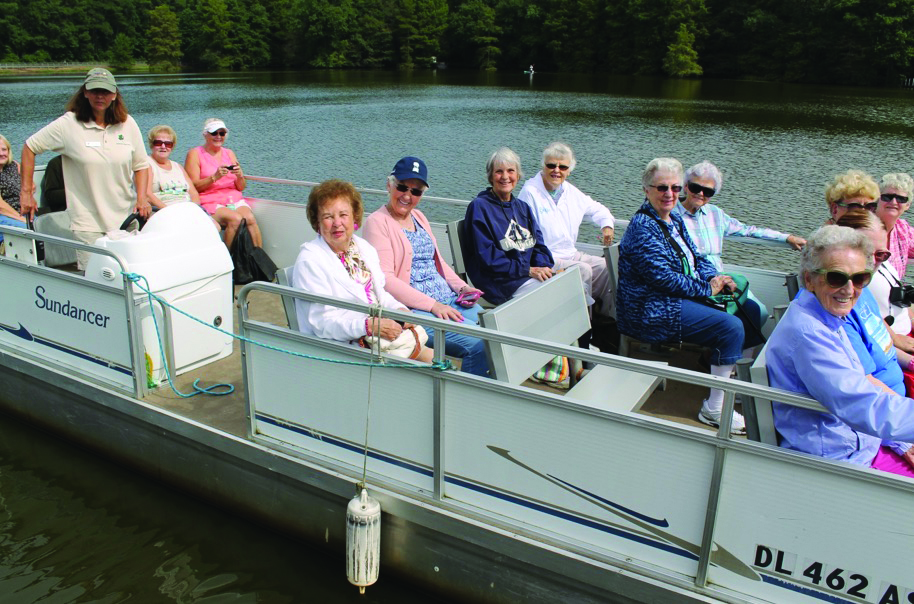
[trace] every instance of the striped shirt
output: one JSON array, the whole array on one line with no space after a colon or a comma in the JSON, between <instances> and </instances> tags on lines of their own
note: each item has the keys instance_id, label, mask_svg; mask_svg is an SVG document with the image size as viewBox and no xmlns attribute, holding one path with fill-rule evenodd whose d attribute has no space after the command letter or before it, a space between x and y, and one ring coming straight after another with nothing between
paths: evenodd
<instances>
[{"instance_id":1,"label":"striped shirt","mask_svg":"<svg viewBox=\"0 0 914 604\"><path fill-rule=\"evenodd\" d=\"M688 212L680 202L672 210L681 217L699 253L706 256L714 265L718 271L722 270L722 252L723 240L725 236L751 237L779 241L786 241L789 235L772 229L747 225L736 219L731 217L718 207L712 204L707 204L697 209L695 214Z\"/></svg>"}]
</instances>

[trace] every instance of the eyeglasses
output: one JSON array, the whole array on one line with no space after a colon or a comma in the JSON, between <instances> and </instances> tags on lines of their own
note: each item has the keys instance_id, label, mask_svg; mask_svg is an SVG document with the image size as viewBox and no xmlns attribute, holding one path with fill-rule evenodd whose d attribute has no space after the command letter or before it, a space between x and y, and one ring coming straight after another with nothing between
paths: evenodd
<instances>
[{"instance_id":1,"label":"eyeglasses","mask_svg":"<svg viewBox=\"0 0 914 604\"><path fill-rule=\"evenodd\" d=\"M654 188L659 192L664 193L671 189L673 193L680 193L683 187L680 185L672 185L672 186L663 184L665 185L648 185L653 188Z\"/></svg>"},{"instance_id":2,"label":"eyeglasses","mask_svg":"<svg viewBox=\"0 0 914 604\"><path fill-rule=\"evenodd\" d=\"M687 187L690 192L695 195L702 194L707 198L713 197L716 192L714 188L706 187L699 185L700 184L689 182Z\"/></svg>"},{"instance_id":3,"label":"eyeglasses","mask_svg":"<svg viewBox=\"0 0 914 604\"><path fill-rule=\"evenodd\" d=\"M424 190L417 188L412 188L402 183L398 183L395 187L399 192L404 193L409 191L412 196L419 197L423 196Z\"/></svg>"},{"instance_id":4,"label":"eyeglasses","mask_svg":"<svg viewBox=\"0 0 914 604\"><path fill-rule=\"evenodd\" d=\"M152 141L152 147L164 146L167 149L172 149L174 146L174 142L165 140L156 139Z\"/></svg>"},{"instance_id":5,"label":"eyeglasses","mask_svg":"<svg viewBox=\"0 0 914 604\"><path fill-rule=\"evenodd\" d=\"M218 131L210 133L211 136L225 137L227 134L227 130L218 130Z\"/></svg>"},{"instance_id":6,"label":"eyeglasses","mask_svg":"<svg viewBox=\"0 0 914 604\"><path fill-rule=\"evenodd\" d=\"M836 206L849 209L865 209L872 212L876 210L879 205L875 202L870 202L865 204L859 203L848 203L841 201L836 201L835 204Z\"/></svg>"},{"instance_id":7,"label":"eyeglasses","mask_svg":"<svg viewBox=\"0 0 914 604\"><path fill-rule=\"evenodd\" d=\"M554 170L557 166L561 171L566 171L570 169L568 165L552 163L546 163L544 166L550 170Z\"/></svg>"},{"instance_id":8,"label":"eyeglasses","mask_svg":"<svg viewBox=\"0 0 914 604\"><path fill-rule=\"evenodd\" d=\"M900 204L905 204L909 202L909 197L904 196L895 194L882 194L879 199L884 202L890 202L894 199Z\"/></svg>"},{"instance_id":9,"label":"eyeglasses","mask_svg":"<svg viewBox=\"0 0 914 604\"><path fill-rule=\"evenodd\" d=\"M826 282L829 286L837 289L844 287L850 280L856 289L862 289L870 283L873 272L868 270L849 275L843 271L823 269L818 269L812 272L825 275Z\"/></svg>"},{"instance_id":10,"label":"eyeglasses","mask_svg":"<svg viewBox=\"0 0 914 604\"><path fill-rule=\"evenodd\" d=\"M892 255L891 251L884 250L882 251L878 251L874 252L874 257L875 261L881 263L887 261Z\"/></svg>"}]
</instances>

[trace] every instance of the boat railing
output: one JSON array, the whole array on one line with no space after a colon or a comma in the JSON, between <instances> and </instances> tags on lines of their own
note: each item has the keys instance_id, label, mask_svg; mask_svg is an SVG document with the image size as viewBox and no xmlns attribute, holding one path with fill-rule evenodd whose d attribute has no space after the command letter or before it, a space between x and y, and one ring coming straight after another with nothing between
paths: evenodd
<instances>
[{"instance_id":1,"label":"boat railing","mask_svg":"<svg viewBox=\"0 0 914 604\"><path fill-rule=\"evenodd\" d=\"M439 343L448 331L554 355L561 355L699 386L721 388L726 392L721 427L716 433L652 416L583 402L569 396L388 357L391 369L365 368L371 353L348 344L324 340L251 318L252 293L276 295L368 314L370 306L275 284L258 282L245 285L238 294L240 334L269 344L270 348L242 342L250 437L259 443L325 466L353 480L366 482L382 499L385 492L427 501L444 510L500 527L513 534L625 568L627 563L612 557L604 529L579 515L593 509L568 496L569 479L586 471L598 493L619 492L619 484L637 491L664 483L692 519L671 521L671 531L693 535L680 541L680 555L695 561L695 567L683 567L690 584L703 588L720 576L719 542L745 510L732 502L742 493L737 485L758 467L767 480L791 469L803 476L830 477L841 484L860 481L895 492L914 493L914 484L891 476L733 436L729 432L735 395L763 398L818 411L826 410L812 399L778 389L451 322L402 311L384 310L385 317L431 327ZM300 362L283 358L283 348L310 354L313 360ZM556 509L542 503L550 495L564 507ZM351 366L322 365L318 356ZM443 350L435 348L436 362L444 361ZM583 523L595 532L578 532ZM636 564L639 573L651 572Z\"/></svg>"},{"instance_id":2,"label":"boat railing","mask_svg":"<svg viewBox=\"0 0 914 604\"><path fill-rule=\"evenodd\" d=\"M6 245L6 255L0 255L0 266L16 271L24 271L33 278L20 278L21 272L10 272L1 281L7 284L16 283L21 286L27 286L30 293L42 277L51 277L66 287L89 288L99 292L99 297L111 294L122 295L128 336L131 374L128 392L139 398L147 393L145 359L142 353L141 335L137 318L135 294L131 281L125 279L121 280L119 275L112 275L112 283L121 282L122 287L92 281L79 274L48 267L38 263L34 241L85 251L112 258L123 274L127 272L127 264L117 253L108 249L77 241L18 228L0 225ZM80 377L99 378L91 372L67 368L65 363L57 366L63 371L70 371ZM72 333L72 351L87 358L91 356L81 352L80 337ZM171 333L170 317L163 307L164 327L166 335ZM55 342L48 347L61 351L68 347L67 343ZM105 359L94 358L95 365L105 366ZM18 310L32 309L32 304L22 303ZM126 383L115 381L115 386L124 391ZM12 293L5 291L3 296L7 302ZM108 370L115 364L108 358ZM68 334L59 334L60 339L65 339Z\"/></svg>"},{"instance_id":3,"label":"boat railing","mask_svg":"<svg viewBox=\"0 0 914 604\"><path fill-rule=\"evenodd\" d=\"M383 316L394 320L428 326L434 330L436 341L443 341L445 332L451 332L518 347L646 374L693 385L726 390L730 412L736 394L764 398L815 411L828 412L826 408L813 399L783 390L734 379L720 377L647 361L579 348L496 331L399 310L383 309ZM367 314L373 310L366 304L324 295L273 283L253 282L242 287L237 296L239 325L249 324L251 320L248 307L249 303L248 297L254 290ZM443 347L435 347L436 361L445 361ZM720 429L722 437L729 437L729 431Z\"/></svg>"},{"instance_id":4,"label":"boat railing","mask_svg":"<svg viewBox=\"0 0 914 604\"><path fill-rule=\"evenodd\" d=\"M286 185L311 188L318 185L318 182L276 178L252 175L245 175L248 181L267 184ZM748 237L725 236L726 241L783 248L791 248L786 242ZM463 199L424 195L423 201L447 205L457 208L464 209L469 205L470 201ZM374 196L387 196L387 190L355 186L356 190L363 194ZM615 223L618 236L629 224L630 220L616 218ZM597 248L599 246L584 244L588 248Z\"/></svg>"}]
</instances>

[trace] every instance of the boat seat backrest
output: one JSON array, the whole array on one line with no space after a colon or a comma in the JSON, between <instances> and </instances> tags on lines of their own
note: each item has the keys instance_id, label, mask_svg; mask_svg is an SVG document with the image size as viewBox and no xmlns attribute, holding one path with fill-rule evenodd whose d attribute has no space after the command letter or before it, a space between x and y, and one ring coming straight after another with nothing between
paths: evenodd
<instances>
[{"instance_id":1,"label":"boat seat backrest","mask_svg":"<svg viewBox=\"0 0 914 604\"><path fill-rule=\"evenodd\" d=\"M485 328L566 345L572 344L590 328L590 324L579 269L573 267L546 281L543 285L524 295L504 303L480 315L481 325ZM522 383L552 358L551 354L506 345L486 340L491 370L497 380L517 385Z\"/></svg>"},{"instance_id":2,"label":"boat seat backrest","mask_svg":"<svg viewBox=\"0 0 914 604\"><path fill-rule=\"evenodd\" d=\"M294 302L294 298L287 296L282 296L282 303L290 330L299 331L296 311ZM276 277L279 284L291 287L292 285L293 266L277 269Z\"/></svg>"},{"instance_id":3,"label":"boat seat backrest","mask_svg":"<svg viewBox=\"0 0 914 604\"><path fill-rule=\"evenodd\" d=\"M34 227L36 232L68 239L75 239L70 227L70 218L68 213L63 211L37 215L34 221ZM46 244L45 249L45 264L52 267L63 266L76 263L76 249L58 245Z\"/></svg>"},{"instance_id":4,"label":"boat seat backrest","mask_svg":"<svg viewBox=\"0 0 914 604\"><path fill-rule=\"evenodd\" d=\"M466 265L464 261L463 250L463 227L464 219L459 220L448 223L447 228L447 240L450 246L450 253L452 266L457 274L466 281Z\"/></svg>"},{"instance_id":5,"label":"boat seat backrest","mask_svg":"<svg viewBox=\"0 0 914 604\"><path fill-rule=\"evenodd\" d=\"M444 261L453 268L454 264L452 249L449 240L448 231L448 227L446 224L436 223L431 223L431 230L437 244L438 249Z\"/></svg>"},{"instance_id":6,"label":"boat seat backrest","mask_svg":"<svg viewBox=\"0 0 914 604\"><path fill-rule=\"evenodd\" d=\"M747 435L753 440L774 446L778 445L777 433L774 425L772 404L771 400L752 397L748 404L744 403L743 410L747 427ZM767 344L760 352L750 369L750 377L753 384L769 386L766 361Z\"/></svg>"},{"instance_id":7,"label":"boat seat backrest","mask_svg":"<svg viewBox=\"0 0 914 604\"><path fill-rule=\"evenodd\" d=\"M615 319L616 300L618 288L618 272L619 250L619 241L609 246L603 247L603 255L607 267L612 299L612 307L611 316Z\"/></svg>"},{"instance_id":8,"label":"boat seat backrest","mask_svg":"<svg viewBox=\"0 0 914 604\"><path fill-rule=\"evenodd\" d=\"M573 267L546 281L543 285L532 291L479 315L482 326L486 328L565 345L574 344L591 326L578 267ZM662 378L646 373L640 373L603 365L597 365L568 391L565 397L581 404L602 410L625 411L636 411L662 382ZM497 343L487 340L486 347L492 374L495 379L515 385L521 385L535 372L553 358L551 354Z\"/></svg>"}]
</instances>

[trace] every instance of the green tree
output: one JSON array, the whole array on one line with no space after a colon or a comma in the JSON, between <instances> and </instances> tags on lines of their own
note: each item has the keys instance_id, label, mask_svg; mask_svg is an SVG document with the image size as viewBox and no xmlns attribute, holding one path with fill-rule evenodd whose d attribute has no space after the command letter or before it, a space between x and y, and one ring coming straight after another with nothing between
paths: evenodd
<instances>
[{"instance_id":1,"label":"green tree","mask_svg":"<svg viewBox=\"0 0 914 604\"><path fill-rule=\"evenodd\" d=\"M163 4L150 11L149 20L148 38L155 42L148 46L146 58L150 68L167 71L180 68L182 55L181 48L181 38L178 17L168 5Z\"/></svg>"},{"instance_id":2,"label":"green tree","mask_svg":"<svg viewBox=\"0 0 914 604\"><path fill-rule=\"evenodd\" d=\"M483 0L470 0L460 6L456 11L451 13L449 19L449 35L452 41L450 46L451 54L462 55L458 59L458 64L467 64L469 57L474 57L473 65L482 69L493 71L497 69L497 60L502 51L498 46L498 35L502 33L502 28L496 25L496 11Z\"/></svg>"},{"instance_id":3,"label":"green tree","mask_svg":"<svg viewBox=\"0 0 914 604\"><path fill-rule=\"evenodd\" d=\"M684 22L679 27L676 33L675 41L668 46L663 65L665 73L673 77L686 77L702 75L702 69L698 62L698 54L694 48L695 36L689 32Z\"/></svg>"},{"instance_id":4,"label":"green tree","mask_svg":"<svg viewBox=\"0 0 914 604\"><path fill-rule=\"evenodd\" d=\"M111 49L110 56L111 65L117 69L129 69L134 65L133 50L134 45L132 40L125 33L119 33L115 38Z\"/></svg>"},{"instance_id":5,"label":"green tree","mask_svg":"<svg viewBox=\"0 0 914 604\"><path fill-rule=\"evenodd\" d=\"M432 58L439 56L441 37L447 28L448 6L445 0L398 0L396 4L395 34L399 50L399 67L405 69L410 69L416 66L421 67L431 66Z\"/></svg>"},{"instance_id":6,"label":"green tree","mask_svg":"<svg viewBox=\"0 0 914 604\"><path fill-rule=\"evenodd\" d=\"M233 25L230 20L225 0L200 0L188 6L182 14L180 20L181 25L182 51L186 61L198 68L215 70L228 69L231 59L230 41L227 33Z\"/></svg>"}]
</instances>

